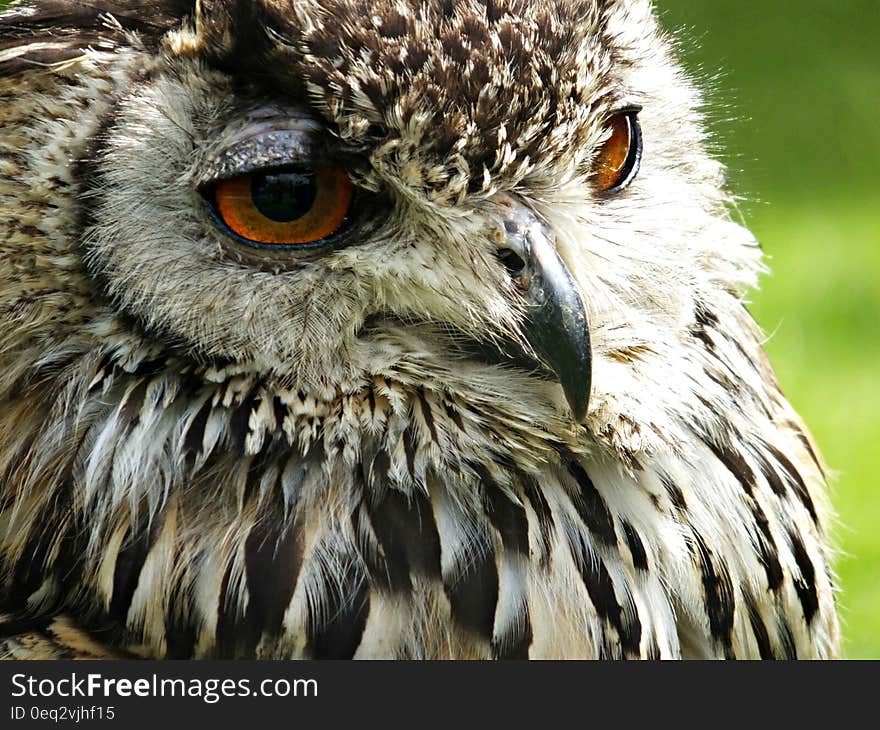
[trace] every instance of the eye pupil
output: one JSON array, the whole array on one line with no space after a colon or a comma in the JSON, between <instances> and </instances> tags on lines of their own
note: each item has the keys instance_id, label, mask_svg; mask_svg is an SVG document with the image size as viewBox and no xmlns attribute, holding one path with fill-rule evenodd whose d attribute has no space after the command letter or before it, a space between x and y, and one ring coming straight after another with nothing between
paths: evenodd
<instances>
[{"instance_id":1,"label":"eye pupil","mask_svg":"<svg viewBox=\"0 0 880 730\"><path fill-rule=\"evenodd\" d=\"M343 229L347 221L353 197L353 187L350 178L342 168L323 165L316 166L270 170L243 175L223 181L213 191L213 208L222 224L242 242L250 246L263 247L298 247L323 244Z\"/></svg>"},{"instance_id":2,"label":"eye pupil","mask_svg":"<svg viewBox=\"0 0 880 730\"><path fill-rule=\"evenodd\" d=\"M260 213L270 220L281 223L288 223L299 219L306 215L314 206L318 191L314 173L310 171L302 171L258 174L254 176L252 182L252 199L255 206Z\"/></svg>"}]
</instances>

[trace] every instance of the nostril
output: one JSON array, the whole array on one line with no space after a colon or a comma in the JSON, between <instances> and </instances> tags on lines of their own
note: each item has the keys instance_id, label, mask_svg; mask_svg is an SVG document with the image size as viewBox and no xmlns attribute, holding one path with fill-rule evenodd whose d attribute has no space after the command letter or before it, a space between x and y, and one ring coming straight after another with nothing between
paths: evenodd
<instances>
[{"instance_id":1,"label":"nostril","mask_svg":"<svg viewBox=\"0 0 880 730\"><path fill-rule=\"evenodd\" d=\"M522 257L510 248L502 248L496 254L499 260L513 278L522 275L526 265Z\"/></svg>"}]
</instances>

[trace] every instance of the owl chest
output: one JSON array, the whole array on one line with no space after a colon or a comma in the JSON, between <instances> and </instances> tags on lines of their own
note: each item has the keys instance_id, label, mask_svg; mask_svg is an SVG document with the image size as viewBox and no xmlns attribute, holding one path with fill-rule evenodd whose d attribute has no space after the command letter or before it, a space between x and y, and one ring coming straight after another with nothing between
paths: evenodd
<instances>
[{"instance_id":1,"label":"owl chest","mask_svg":"<svg viewBox=\"0 0 880 730\"><path fill-rule=\"evenodd\" d=\"M723 600L731 579L707 598L706 572L685 538L681 515L637 480L537 442L529 449L525 436L501 437L502 423L488 428L472 415L422 393L396 408L391 394L362 394L357 409L321 412L254 396L209 409L210 400L164 404L146 387L139 415L119 436L119 413L134 412L130 393L107 419L95 421L85 449L69 455L71 479L57 482L28 463L19 476L31 485L31 501L17 512L19 531L2 546L9 575L6 603L72 615L74 621L114 650L161 657L392 658L610 658L679 656L682 626L690 631L690 640L711 655L733 645L734 610ZM714 611L715 620L685 620L676 607L690 603Z\"/></svg>"},{"instance_id":2,"label":"owl chest","mask_svg":"<svg viewBox=\"0 0 880 730\"><path fill-rule=\"evenodd\" d=\"M671 656L676 652L674 619L660 579L651 572L645 538L605 504L582 467L547 467L542 474L499 469L497 464L442 471L427 463L422 477L405 481L395 471L394 458L366 447L353 462L340 452L335 462L305 460L275 468L253 485L232 520L199 518L198 506L182 498L157 535L145 555L125 617L126 631L171 656L346 658L610 658ZM284 479L300 481L294 503L284 503ZM402 461L418 464L403 448Z\"/></svg>"}]
</instances>

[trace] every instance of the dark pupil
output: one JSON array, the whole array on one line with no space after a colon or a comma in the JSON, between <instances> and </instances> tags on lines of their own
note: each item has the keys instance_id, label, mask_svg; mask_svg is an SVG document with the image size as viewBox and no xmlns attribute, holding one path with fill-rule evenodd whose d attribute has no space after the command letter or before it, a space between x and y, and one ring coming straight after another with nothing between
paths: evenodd
<instances>
[{"instance_id":1,"label":"dark pupil","mask_svg":"<svg viewBox=\"0 0 880 730\"><path fill-rule=\"evenodd\" d=\"M277 222L291 222L303 217L313 208L317 192L315 177L312 171L302 170L275 173L254 175L252 185L252 197L255 207L266 217Z\"/></svg>"}]
</instances>

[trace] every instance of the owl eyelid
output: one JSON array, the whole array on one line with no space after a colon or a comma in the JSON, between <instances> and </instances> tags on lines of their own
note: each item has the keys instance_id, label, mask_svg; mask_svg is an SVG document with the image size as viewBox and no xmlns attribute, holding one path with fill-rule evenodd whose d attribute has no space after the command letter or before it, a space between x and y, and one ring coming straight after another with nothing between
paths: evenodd
<instances>
[{"instance_id":1,"label":"owl eyelid","mask_svg":"<svg viewBox=\"0 0 880 730\"><path fill-rule=\"evenodd\" d=\"M294 160L279 160L273 164L243 164L238 168L227 173L205 178L197 184L196 190L203 195L211 195L216 188L223 183L241 177L289 172L312 169L319 166L325 166L349 170L351 166L337 156L314 156L298 158Z\"/></svg>"},{"instance_id":2,"label":"owl eyelid","mask_svg":"<svg viewBox=\"0 0 880 730\"><path fill-rule=\"evenodd\" d=\"M609 115L614 116L620 114L635 114L637 115L643 111L644 107L641 105L633 103L635 104L629 104L614 108Z\"/></svg>"},{"instance_id":3,"label":"owl eyelid","mask_svg":"<svg viewBox=\"0 0 880 730\"><path fill-rule=\"evenodd\" d=\"M311 130L295 129L267 131L245 137L236 143L227 147L212 157L195 179L195 188L203 193L212 189L222 182L242 176L288 169L324 165L347 169L355 168L357 161L356 156L336 148L331 140L321 137Z\"/></svg>"}]
</instances>

